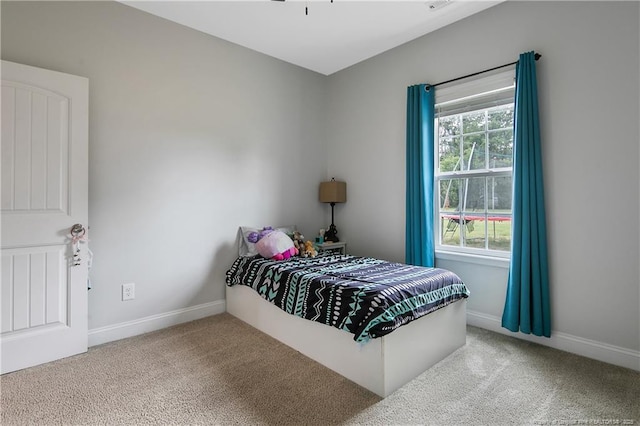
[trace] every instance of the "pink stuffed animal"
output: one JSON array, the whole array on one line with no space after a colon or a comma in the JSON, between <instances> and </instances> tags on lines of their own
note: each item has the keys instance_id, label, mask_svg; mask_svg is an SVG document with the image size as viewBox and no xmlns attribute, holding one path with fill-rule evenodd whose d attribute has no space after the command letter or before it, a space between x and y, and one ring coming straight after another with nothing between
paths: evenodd
<instances>
[{"instance_id":1,"label":"pink stuffed animal","mask_svg":"<svg viewBox=\"0 0 640 426\"><path fill-rule=\"evenodd\" d=\"M269 227L265 227L260 233L253 233L249 235L248 240L253 240L257 242L255 246L259 254L265 258L269 258L275 260L282 260L287 259L298 254L298 249L296 249L293 242L289 236L283 232L275 230Z\"/></svg>"}]
</instances>

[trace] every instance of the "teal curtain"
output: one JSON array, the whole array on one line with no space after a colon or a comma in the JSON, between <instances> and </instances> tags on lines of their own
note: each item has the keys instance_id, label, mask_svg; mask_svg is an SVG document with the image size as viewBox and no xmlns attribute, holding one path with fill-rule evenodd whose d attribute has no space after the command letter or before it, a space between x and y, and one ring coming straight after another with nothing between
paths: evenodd
<instances>
[{"instance_id":1,"label":"teal curtain","mask_svg":"<svg viewBox=\"0 0 640 426\"><path fill-rule=\"evenodd\" d=\"M516 70L516 93L514 119L513 190L513 211L511 257L506 299L501 325L511 331L550 337L551 331L547 247L543 176L538 108L536 72L534 52L528 52L520 55Z\"/></svg>"},{"instance_id":2,"label":"teal curtain","mask_svg":"<svg viewBox=\"0 0 640 426\"><path fill-rule=\"evenodd\" d=\"M434 221L433 195L434 183L434 88L427 89L428 85L423 84L407 87L406 147L406 230L405 263L414 265L432 267L435 263L435 248L433 227Z\"/></svg>"}]
</instances>

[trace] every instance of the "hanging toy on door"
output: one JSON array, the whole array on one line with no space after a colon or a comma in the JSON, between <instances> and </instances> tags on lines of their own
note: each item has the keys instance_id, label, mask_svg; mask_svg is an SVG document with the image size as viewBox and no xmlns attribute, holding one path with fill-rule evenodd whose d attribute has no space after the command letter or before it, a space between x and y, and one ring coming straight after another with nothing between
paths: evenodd
<instances>
[{"instance_id":1,"label":"hanging toy on door","mask_svg":"<svg viewBox=\"0 0 640 426\"><path fill-rule=\"evenodd\" d=\"M78 266L81 264L80 251L80 243L88 241L86 230L81 224L74 224L70 231L72 248L73 257L72 264L74 266Z\"/></svg>"}]
</instances>

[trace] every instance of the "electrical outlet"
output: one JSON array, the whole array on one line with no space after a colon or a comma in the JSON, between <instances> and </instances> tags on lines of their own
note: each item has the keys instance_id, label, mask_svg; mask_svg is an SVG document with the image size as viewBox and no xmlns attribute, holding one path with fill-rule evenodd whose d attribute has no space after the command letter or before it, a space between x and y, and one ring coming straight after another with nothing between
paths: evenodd
<instances>
[{"instance_id":1,"label":"electrical outlet","mask_svg":"<svg viewBox=\"0 0 640 426\"><path fill-rule=\"evenodd\" d=\"M122 301L130 300L135 299L135 283L129 283L125 284L122 284Z\"/></svg>"}]
</instances>

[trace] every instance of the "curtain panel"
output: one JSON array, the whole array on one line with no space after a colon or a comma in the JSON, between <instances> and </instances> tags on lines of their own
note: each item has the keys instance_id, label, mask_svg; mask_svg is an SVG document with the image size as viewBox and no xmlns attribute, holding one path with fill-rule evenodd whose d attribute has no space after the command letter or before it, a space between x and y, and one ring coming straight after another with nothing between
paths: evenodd
<instances>
[{"instance_id":1,"label":"curtain panel","mask_svg":"<svg viewBox=\"0 0 640 426\"><path fill-rule=\"evenodd\" d=\"M414 265L431 267L435 266L434 217L434 210L433 206L434 194L434 96L435 88L426 89L427 85L422 84L407 87L406 147L406 222L405 263Z\"/></svg>"},{"instance_id":2,"label":"curtain panel","mask_svg":"<svg viewBox=\"0 0 640 426\"><path fill-rule=\"evenodd\" d=\"M514 117L513 210L511 256L506 299L501 325L511 331L550 337L551 330L547 245L541 143L539 123L537 86L535 56L534 52L528 52L520 55L516 70L516 93Z\"/></svg>"}]
</instances>

